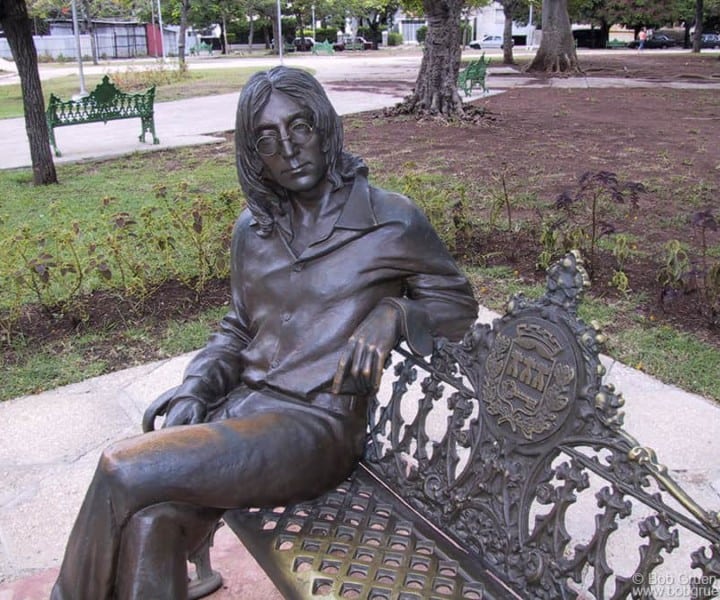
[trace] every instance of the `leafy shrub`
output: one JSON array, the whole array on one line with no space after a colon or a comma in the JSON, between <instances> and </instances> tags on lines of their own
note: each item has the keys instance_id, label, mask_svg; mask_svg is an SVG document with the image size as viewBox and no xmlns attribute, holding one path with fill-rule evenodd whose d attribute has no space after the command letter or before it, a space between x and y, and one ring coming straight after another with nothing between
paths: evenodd
<instances>
[{"instance_id":1,"label":"leafy shrub","mask_svg":"<svg viewBox=\"0 0 720 600\"><path fill-rule=\"evenodd\" d=\"M149 68L140 70L130 67L124 71L113 73L111 78L113 83L124 92L139 90L143 90L153 86L160 86L175 83L183 80L187 75L186 71L159 63Z\"/></svg>"},{"instance_id":2,"label":"leafy shrub","mask_svg":"<svg viewBox=\"0 0 720 600\"><path fill-rule=\"evenodd\" d=\"M616 227L611 221L614 209L619 206L627 206L630 211L637 209L639 194L645 191L643 184L632 182L621 182L615 173L607 171L588 171L581 176L574 191L566 190L559 195L554 204L554 209L561 213L561 217L552 223L544 225L540 264L550 263L553 258L574 249L580 251L584 258L589 275L593 277L596 268L595 259L599 241L603 237L616 234ZM548 227L555 230L551 236L547 231Z\"/></svg>"},{"instance_id":3,"label":"leafy shrub","mask_svg":"<svg viewBox=\"0 0 720 600\"><path fill-rule=\"evenodd\" d=\"M401 46L403 43L403 37L401 33L395 32L388 32L388 46Z\"/></svg>"},{"instance_id":4,"label":"leafy shrub","mask_svg":"<svg viewBox=\"0 0 720 600\"><path fill-rule=\"evenodd\" d=\"M187 184L181 184L175 192L158 187L155 202L151 201L136 214L117 210L115 197L102 198L101 219L84 229L65 214L62 206L55 204L50 207L49 225L41 232L32 232L26 227L1 240L0 247L6 260L0 261L0 327L7 335L26 302L36 302L49 317L69 312L82 320L84 295L98 289L114 289L124 296L141 300L148 291L170 278L180 279L200 292L210 278L226 278L229 273L229 248L232 228L242 204L238 191L221 192L215 199L191 194Z\"/></svg>"},{"instance_id":5,"label":"leafy shrub","mask_svg":"<svg viewBox=\"0 0 720 600\"><path fill-rule=\"evenodd\" d=\"M662 287L661 292L661 303L675 296L680 292L688 287L690 268L690 263L686 249L679 240L673 239L666 243L664 249L663 263L655 277Z\"/></svg>"},{"instance_id":6,"label":"leafy shrub","mask_svg":"<svg viewBox=\"0 0 720 600\"><path fill-rule=\"evenodd\" d=\"M337 40L338 29L334 27L325 27L316 29L315 36L315 41L320 42L327 41L334 44Z\"/></svg>"},{"instance_id":7,"label":"leafy shrub","mask_svg":"<svg viewBox=\"0 0 720 600\"><path fill-rule=\"evenodd\" d=\"M692 258L687 247L677 240L672 240L665 245L663 263L657 274L657 279L661 286L661 302L664 306L668 301L677 297L680 293L697 295L699 311L707 320L711 327L720 325L720 257L712 254L709 242L710 234L717 234L720 228L717 220L710 210L701 210L691 215L690 222L699 233L700 241L700 255Z\"/></svg>"},{"instance_id":8,"label":"leafy shrub","mask_svg":"<svg viewBox=\"0 0 720 600\"><path fill-rule=\"evenodd\" d=\"M424 44L427 37L428 28L425 24L416 30L416 40L420 45Z\"/></svg>"},{"instance_id":9,"label":"leafy shrub","mask_svg":"<svg viewBox=\"0 0 720 600\"><path fill-rule=\"evenodd\" d=\"M456 180L449 181L442 177L409 171L399 179L398 186L391 186L415 201L425 213L442 240L451 252L456 253L463 251L472 234L472 220L469 214L469 205L466 186Z\"/></svg>"}]
</instances>

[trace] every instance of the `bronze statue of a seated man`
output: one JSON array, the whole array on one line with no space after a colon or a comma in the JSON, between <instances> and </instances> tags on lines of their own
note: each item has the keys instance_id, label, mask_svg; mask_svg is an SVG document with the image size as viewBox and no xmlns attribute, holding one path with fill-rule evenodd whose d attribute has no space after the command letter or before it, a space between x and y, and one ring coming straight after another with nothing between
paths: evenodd
<instances>
[{"instance_id":1,"label":"bronze statue of a seated man","mask_svg":"<svg viewBox=\"0 0 720 600\"><path fill-rule=\"evenodd\" d=\"M241 92L237 113L236 148L238 175L248 206L236 223L232 245L232 308L204 349L189 363L183 382L167 398L164 428L113 444L104 451L70 537L61 571L52 593L52 599L99 600L108 598L177 599L187 596L187 556L205 539L227 508L276 506L315 497L347 478L364 450L367 399L376 391L389 353L401 338L418 354L430 353L434 335L458 339L476 318L477 306L470 287L421 211L408 198L369 186L363 161L342 150L342 124L319 83L303 70L279 67L254 75Z\"/></svg>"}]
</instances>

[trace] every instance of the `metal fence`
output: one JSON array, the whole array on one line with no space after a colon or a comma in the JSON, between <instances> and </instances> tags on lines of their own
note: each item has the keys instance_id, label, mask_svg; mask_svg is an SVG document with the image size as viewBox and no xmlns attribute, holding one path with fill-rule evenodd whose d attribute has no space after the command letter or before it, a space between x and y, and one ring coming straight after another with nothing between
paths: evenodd
<instances>
[{"instance_id":1,"label":"metal fence","mask_svg":"<svg viewBox=\"0 0 720 600\"><path fill-rule=\"evenodd\" d=\"M97 53L100 58L132 58L148 55L146 34L143 26L137 28L98 34L95 34ZM75 60L77 59L76 41L73 35L55 35L46 36L33 36L37 54L41 57L46 56L56 60L65 58ZM92 56L90 35L83 33L80 37L81 54L84 58ZM6 38L0 38L0 57L9 60L13 58Z\"/></svg>"}]
</instances>

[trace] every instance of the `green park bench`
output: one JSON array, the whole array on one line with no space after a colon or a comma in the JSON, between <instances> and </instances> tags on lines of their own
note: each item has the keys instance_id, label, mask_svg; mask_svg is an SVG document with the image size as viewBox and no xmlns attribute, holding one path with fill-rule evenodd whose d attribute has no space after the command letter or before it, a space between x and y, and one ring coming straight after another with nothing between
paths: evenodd
<instances>
[{"instance_id":1,"label":"green park bench","mask_svg":"<svg viewBox=\"0 0 720 600\"><path fill-rule=\"evenodd\" d=\"M473 87L478 86L482 87L483 93L487 93L486 79L487 73L487 69L490 63L490 58L486 59L484 52L479 59L473 60L462 70L458 73L458 88L463 90L466 96L470 96L472 92Z\"/></svg>"},{"instance_id":2,"label":"green park bench","mask_svg":"<svg viewBox=\"0 0 720 600\"><path fill-rule=\"evenodd\" d=\"M333 45L328 41L326 40L322 42L317 42L313 45L312 52L313 54L317 55L321 53L330 54L334 54L335 52Z\"/></svg>"},{"instance_id":3,"label":"green park bench","mask_svg":"<svg viewBox=\"0 0 720 600\"><path fill-rule=\"evenodd\" d=\"M139 141L145 141L146 133L151 133L154 145L160 143L155 133L154 114L154 104L155 86L144 92L132 94L122 92L105 75L99 85L86 96L76 100L63 101L52 93L46 111L46 118L50 142L57 157L62 156L56 144L54 129L58 127L95 122L102 122L106 123L111 120L141 118L141 133L139 137Z\"/></svg>"},{"instance_id":4,"label":"green park bench","mask_svg":"<svg viewBox=\"0 0 720 600\"><path fill-rule=\"evenodd\" d=\"M206 52L210 55L212 55L213 51L212 45L205 42L200 42L190 48L190 54L194 56L197 55L198 57L202 51Z\"/></svg>"},{"instance_id":5,"label":"green park bench","mask_svg":"<svg viewBox=\"0 0 720 600\"><path fill-rule=\"evenodd\" d=\"M608 40L606 44L606 48L610 49L617 48L626 48L628 43L617 39L611 39L613 40Z\"/></svg>"},{"instance_id":6,"label":"green park bench","mask_svg":"<svg viewBox=\"0 0 720 600\"><path fill-rule=\"evenodd\" d=\"M474 324L461 342L437 341L430 359L419 358L400 345L385 376L392 375L392 388L370 406L366 454L350 478L316 500L272 509L229 510L223 517L287 599L356 598L372 600L458 600L594 598L712 598L720 572L720 514L706 510L690 497L658 461L653 450L645 447L623 429L622 396L602 380L605 372L598 353L605 337L577 317L579 301L587 280L581 259L571 253L549 269L545 294L534 302L521 295L511 298L505 315L490 325ZM670 559L698 573L681 577L662 574L662 563ZM213 589L219 583L205 556L202 572L210 574ZM653 596L653 585L668 584Z\"/></svg>"}]
</instances>

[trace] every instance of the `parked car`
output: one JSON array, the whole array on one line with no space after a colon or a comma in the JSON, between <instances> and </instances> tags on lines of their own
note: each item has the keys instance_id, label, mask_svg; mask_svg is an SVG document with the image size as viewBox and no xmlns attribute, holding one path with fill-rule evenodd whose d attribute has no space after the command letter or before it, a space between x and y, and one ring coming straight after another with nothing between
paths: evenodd
<instances>
[{"instance_id":1,"label":"parked car","mask_svg":"<svg viewBox=\"0 0 720 600\"><path fill-rule=\"evenodd\" d=\"M720 35L713 33L707 33L701 35L701 48L709 48L716 49L720 48Z\"/></svg>"},{"instance_id":2,"label":"parked car","mask_svg":"<svg viewBox=\"0 0 720 600\"><path fill-rule=\"evenodd\" d=\"M313 47L316 41L311 37L306 37L297 37L293 40L293 44L298 51L310 51Z\"/></svg>"},{"instance_id":3,"label":"parked car","mask_svg":"<svg viewBox=\"0 0 720 600\"><path fill-rule=\"evenodd\" d=\"M343 36L332 46L336 51L351 50L369 50L374 48L373 43L360 36Z\"/></svg>"},{"instance_id":4,"label":"parked car","mask_svg":"<svg viewBox=\"0 0 720 600\"><path fill-rule=\"evenodd\" d=\"M468 44L470 48L474 49L499 48L503 48L503 36L497 35L485 35L482 39L473 41ZM515 43L511 39L511 44Z\"/></svg>"},{"instance_id":5,"label":"parked car","mask_svg":"<svg viewBox=\"0 0 720 600\"><path fill-rule=\"evenodd\" d=\"M645 39L644 48L649 49L664 49L677 46L678 44L674 39L664 34L655 34ZM629 48L637 48L639 45L639 40L633 40L628 45Z\"/></svg>"}]
</instances>

